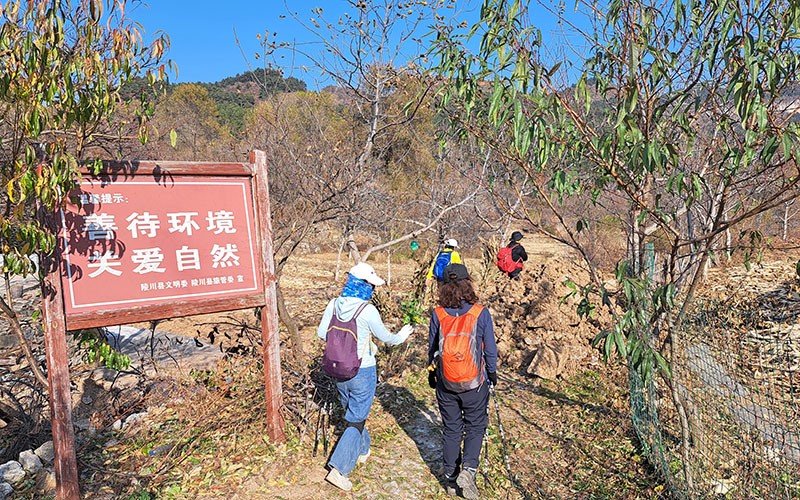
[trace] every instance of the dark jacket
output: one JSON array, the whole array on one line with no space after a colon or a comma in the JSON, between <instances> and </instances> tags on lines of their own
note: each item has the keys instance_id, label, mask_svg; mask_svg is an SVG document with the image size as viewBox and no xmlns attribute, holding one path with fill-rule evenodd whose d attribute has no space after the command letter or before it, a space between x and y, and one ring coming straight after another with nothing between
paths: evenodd
<instances>
[{"instance_id":1,"label":"dark jacket","mask_svg":"<svg viewBox=\"0 0 800 500\"><path fill-rule=\"evenodd\" d=\"M528 260L528 256L523 246L518 242L512 241L506 246L512 248L512 259L517 262L523 262Z\"/></svg>"}]
</instances>

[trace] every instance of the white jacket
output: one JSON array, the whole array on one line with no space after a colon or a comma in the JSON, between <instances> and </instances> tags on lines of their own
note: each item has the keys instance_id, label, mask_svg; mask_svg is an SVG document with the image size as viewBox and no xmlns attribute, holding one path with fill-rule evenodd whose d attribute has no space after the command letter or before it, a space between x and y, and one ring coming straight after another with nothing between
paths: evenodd
<instances>
[{"instance_id":1,"label":"white jacket","mask_svg":"<svg viewBox=\"0 0 800 500\"><path fill-rule=\"evenodd\" d=\"M368 303L356 320L357 328L358 352L361 359L361 367L367 367L376 365L375 355L377 351L377 347L371 339L371 334L388 345L397 345L403 342L406 337L389 332L383 323L379 313L375 306ZM318 337L326 341L328 326L335 310L339 318L343 321L351 320L357 309L366 301L356 297L338 297L329 301L318 327Z\"/></svg>"}]
</instances>

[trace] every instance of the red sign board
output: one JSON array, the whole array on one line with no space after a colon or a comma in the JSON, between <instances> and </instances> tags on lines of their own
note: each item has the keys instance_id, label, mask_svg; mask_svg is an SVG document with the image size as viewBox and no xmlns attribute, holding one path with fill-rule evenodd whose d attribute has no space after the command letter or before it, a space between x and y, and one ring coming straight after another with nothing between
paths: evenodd
<instances>
[{"instance_id":1,"label":"red sign board","mask_svg":"<svg viewBox=\"0 0 800 500\"><path fill-rule=\"evenodd\" d=\"M41 255L43 327L48 374L57 498L71 500L80 498L70 395L70 379L66 340L67 330L193 315L259 306L264 363L267 434L278 443L285 439L281 391L280 349L266 155L263 151L250 151L250 163L146 161L104 162L100 173L87 176L79 188L69 195L70 202L63 210L40 215L43 226L57 234L58 255Z\"/></svg>"},{"instance_id":2,"label":"red sign board","mask_svg":"<svg viewBox=\"0 0 800 500\"><path fill-rule=\"evenodd\" d=\"M115 180L85 178L79 188L70 194L70 203L60 214L61 227L59 236L62 258L62 275L65 311L69 320L70 314L86 313L162 304L186 304L186 314L197 314L204 311L192 310L191 302L263 294L251 177L147 176L119 177Z\"/></svg>"}]
</instances>

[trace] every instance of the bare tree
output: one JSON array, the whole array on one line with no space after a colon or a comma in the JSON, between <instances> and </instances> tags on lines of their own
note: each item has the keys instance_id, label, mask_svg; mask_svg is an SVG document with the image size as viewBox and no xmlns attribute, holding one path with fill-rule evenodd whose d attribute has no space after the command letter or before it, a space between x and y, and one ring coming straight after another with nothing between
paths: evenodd
<instances>
[{"instance_id":1,"label":"bare tree","mask_svg":"<svg viewBox=\"0 0 800 500\"><path fill-rule=\"evenodd\" d=\"M437 229L437 224L468 203L479 189L473 185L461 190L464 183L453 183L454 189L440 189L443 170L446 178L457 171L445 156L440 154L433 130L435 116L429 103L434 81L423 76L414 60L422 51L419 38L426 22L433 22L438 11L451 2L378 0L347 2L352 9L337 20L327 20L322 8L313 9L309 21L286 5L290 18L317 41L311 44L295 45L263 39L263 61L275 60L276 55L289 50L291 60L306 59L309 72L316 72L331 84L322 91L277 95L256 110L248 126L247 146L263 148L270 154L272 196L276 206L275 219L276 258L279 270L302 243L316 231L336 229L353 261L363 261L373 252L390 248L425 232ZM285 324L294 324L290 317L282 317Z\"/></svg>"},{"instance_id":2,"label":"bare tree","mask_svg":"<svg viewBox=\"0 0 800 500\"><path fill-rule=\"evenodd\" d=\"M307 21L287 5L289 16L315 39L315 43L299 45L280 44L264 46L274 50L289 49L293 55L292 60L304 59L310 61L309 70L317 72L333 84L328 90L339 95L352 115L353 124L347 152L340 156L342 168L338 172L346 187L330 199L337 207L337 217L346 247L355 262L363 259L357 240L363 236L374 238L375 234L370 234L370 226L386 225L386 204L391 194L382 183L381 172L401 162L403 140L397 140L403 130L412 129L420 111L426 104L433 82L421 76L416 61L422 52L421 33L450 2L375 0L348 2L352 10L333 20L326 19L323 8L312 9L312 18ZM428 135L425 155L416 154L416 160L427 155L427 163L432 164L431 139ZM380 216L377 223L369 218L377 212ZM439 217L446 205L432 217ZM429 111L424 119L432 119Z\"/></svg>"}]
</instances>

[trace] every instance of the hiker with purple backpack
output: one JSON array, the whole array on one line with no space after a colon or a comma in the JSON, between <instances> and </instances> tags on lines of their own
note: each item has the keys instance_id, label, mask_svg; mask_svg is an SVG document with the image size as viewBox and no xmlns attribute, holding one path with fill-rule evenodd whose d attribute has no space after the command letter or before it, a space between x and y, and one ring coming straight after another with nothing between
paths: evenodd
<instances>
[{"instance_id":1,"label":"hiker with purple backpack","mask_svg":"<svg viewBox=\"0 0 800 500\"><path fill-rule=\"evenodd\" d=\"M359 263L352 267L340 296L329 302L318 327L318 336L327 342L322 362L323 370L335 379L343 408L346 427L329 460L326 481L345 491L351 490L353 484L347 477L357 464L366 461L370 454L370 435L364 425L372 405L377 385L376 353L378 348L372 341L372 336L389 345L397 345L403 343L413 331L412 325L405 325L396 333L390 333L385 326L376 307L369 302L375 287L383 285L385 281L378 276L373 267L365 263Z\"/></svg>"}]
</instances>

